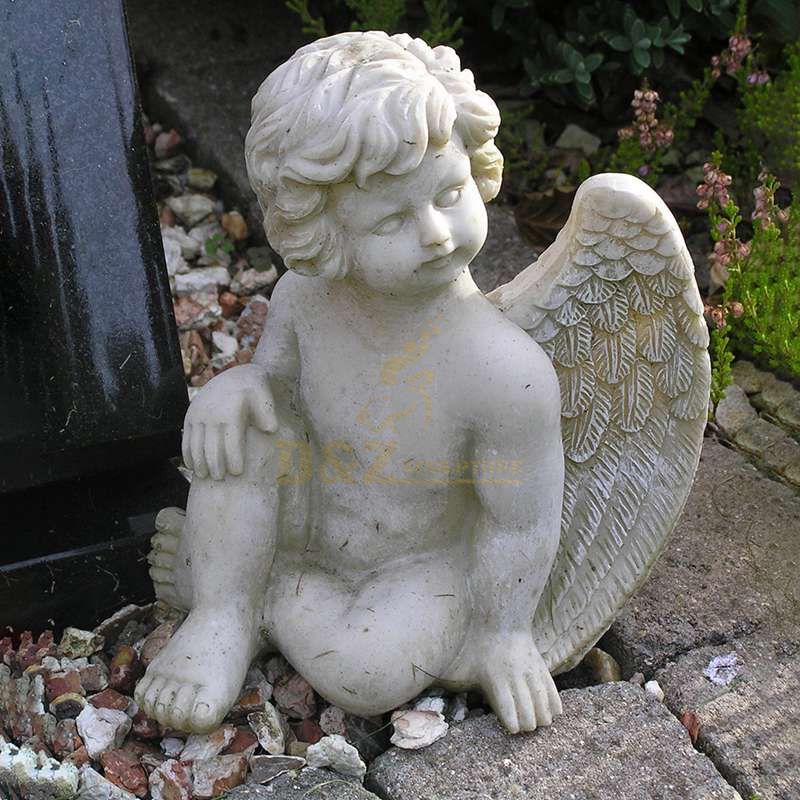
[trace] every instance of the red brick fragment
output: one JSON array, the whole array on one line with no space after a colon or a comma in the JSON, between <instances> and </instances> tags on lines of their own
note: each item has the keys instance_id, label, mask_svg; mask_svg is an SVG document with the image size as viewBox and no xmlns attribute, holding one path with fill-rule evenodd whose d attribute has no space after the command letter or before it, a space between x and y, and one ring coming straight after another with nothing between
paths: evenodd
<instances>
[{"instance_id":1,"label":"red brick fragment","mask_svg":"<svg viewBox=\"0 0 800 800\"><path fill-rule=\"evenodd\" d=\"M112 688L108 688L103 691L88 698L89 702L96 708L107 708L127 713L134 701L129 697L124 695Z\"/></svg>"},{"instance_id":2,"label":"red brick fragment","mask_svg":"<svg viewBox=\"0 0 800 800\"><path fill-rule=\"evenodd\" d=\"M49 704L58 697L64 694L77 694L84 695L85 691L81 682L81 675L79 670L74 669L64 672L52 673L45 679L46 699Z\"/></svg>"},{"instance_id":3,"label":"red brick fragment","mask_svg":"<svg viewBox=\"0 0 800 800\"><path fill-rule=\"evenodd\" d=\"M310 744L314 744L324 737L325 733L319 725L313 719L306 719L291 726L298 740Z\"/></svg>"},{"instance_id":4,"label":"red brick fragment","mask_svg":"<svg viewBox=\"0 0 800 800\"><path fill-rule=\"evenodd\" d=\"M131 691L139 677L143 674L144 668L140 663L138 655L132 645L122 645L118 646L110 664L109 684L111 688L124 692Z\"/></svg>"},{"instance_id":5,"label":"red brick fragment","mask_svg":"<svg viewBox=\"0 0 800 800\"><path fill-rule=\"evenodd\" d=\"M145 797L148 791L148 778L136 755L129 750L120 749L103 752L100 756L100 761L103 767L104 775L109 781L141 798Z\"/></svg>"},{"instance_id":6,"label":"red brick fragment","mask_svg":"<svg viewBox=\"0 0 800 800\"><path fill-rule=\"evenodd\" d=\"M239 726L233 739L227 747L222 752L223 755L246 753L258 745L258 740L256 736L249 727Z\"/></svg>"},{"instance_id":7,"label":"red brick fragment","mask_svg":"<svg viewBox=\"0 0 800 800\"><path fill-rule=\"evenodd\" d=\"M161 729L159 723L147 717L145 713L141 710L136 713L132 719L132 729L134 734L142 739L154 739L161 737Z\"/></svg>"}]
</instances>

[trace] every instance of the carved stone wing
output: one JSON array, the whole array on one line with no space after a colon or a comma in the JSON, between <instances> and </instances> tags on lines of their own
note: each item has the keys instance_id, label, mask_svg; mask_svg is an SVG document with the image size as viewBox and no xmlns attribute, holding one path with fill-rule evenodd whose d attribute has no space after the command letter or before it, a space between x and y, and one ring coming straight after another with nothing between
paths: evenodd
<instances>
[{"instance_id":1,"label":"carved stone wing","mask_svg":"<svg viewBox=\"0 0 800 800\"><path fill-rule=\"evenodd\" d=\"M540 651L553 674L572 668L608 628L622 605L644 580L683 510L699 459L708 406L710 379L707 331L692 262L675 219L659 196L639 179L620 173L590 177L578 190L570 218L554 244L537 261L488 297L513 321L528 332L548 352L559 376L562 401L562 432L566 469L560 548L534 618L534 634Z\"/></svg>"}]
</instances>

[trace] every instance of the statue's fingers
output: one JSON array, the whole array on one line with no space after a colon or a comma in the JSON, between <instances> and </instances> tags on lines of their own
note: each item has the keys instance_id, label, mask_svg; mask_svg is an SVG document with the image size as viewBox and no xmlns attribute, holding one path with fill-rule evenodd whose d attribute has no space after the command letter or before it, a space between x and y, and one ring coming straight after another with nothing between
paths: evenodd
<instances>
[{"instance_id":1,"label":"statue's fingers","mask_svg":"<svg viewBox=\"0 0 800 800\"><path fill-rule=\"evenodd\" d=\"M516 709L516 705L510 688L506 682L494 682L489 685L487 692L488 698L491 705L501 722L510 733L518 733L520 729Z\"/></svg>"},{"instance_id":2,"label":"statue's fingers","mask_svg":"<svg viewBox=\"0 0 800 800\"><path fill-rule=\"evenodd\" d=\"M201 423L195 423L192 427L192 432L191 449L193 464L193 469L196 475L201 478L208 478L208 469L205 461L204 454L205 424Z\"/></svg>"},{"instance_id":3,"label":"statue's fingers","mask_svg":"<svg viewBox=\"0 0 800 800\"><path fill-rule=\"evenodd\" d=\"M514 683L513 694L515 702L518 721L519 729L523 731L532 731L537 727L538 711L538 707L534 707L534 699L532 690L528 683L523 677L519 677Z\"/></svg>"},{"instance_id":4,"label":"statue's fingers","mask_svg":"<svg viewBox=\"0 0 800 800\"><path fill-rule=\"evenodd\" d=\"M228 424L223 427L223 434L225 454L228 472L235 476L241 475L244 470L244 458L246 429L244 425L240 424Z\"/></svg>"},{"instance_id":5,"label":"statue's fingers","mask_svg":"<svg viewBox=\"0 0 800 800\"><path fill-rule=\"evenodd\" d=\"M251 414L252 423L260 430L265 433L271 433L276 431L278 426L270 395L266 392L262 392L255 398L250 400L249 406Z\"/></svg>"},{"instance_id":6,"label":"statue's fingers","mask_svg":"<svg viewBox=\"0 0 800 800\"><path fill-rule=\"evenodd\" d=\"M527 676L527 682L530 688L529 690L533 700L537 724L544 727L549 726L552 722L552 714L550 709L547 691L536 678L532 673Z\"/></svg>"},{"instance_id":7,"label":"statue's fingers","mask_svg":"<svg viewBox=\"0 0 800 800\"><path fill-rule=\"evenodd\" d=\"M218 481L223 479L225 474L224 448L222 426L218 424L207 424L204 442L204 447L205 459L208 469L213 480Z\"/></svg>"},{"instance_id":8,"label":"statue's fingers","mask_svg":"<svg viewBox=\"0 0 800 800\"><path fill-rule=\"evenodd\" d=\"M182 456L184 464L189 470L193 469L193 462L191 448L192 425L187 422L184 426L181 445L182 447Z\"/></svg>"}]
</instances>

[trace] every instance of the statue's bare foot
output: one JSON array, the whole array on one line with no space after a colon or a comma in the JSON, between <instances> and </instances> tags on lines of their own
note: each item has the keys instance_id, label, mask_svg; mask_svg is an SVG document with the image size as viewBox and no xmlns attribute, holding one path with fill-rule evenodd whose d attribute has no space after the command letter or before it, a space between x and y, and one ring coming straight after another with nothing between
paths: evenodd
<instances>
[{"instance_id":1,"label":"statue's bare foot","mask_svg":"<svg viewBox=\"0 0 800 800\"><path fill-rule=\"evenodd\" d=\"M150 567L149 573L153 582L156 598L165 602L172 607L187 610L191 604L191 575L188 565L178 563L185 513L181 508L163 508L157 516L155 523L157 531L151 539L151 549L147 557Z\"/></svg>"},{"instance_id":2,"label":"statue's bare foot","mask_svg":"<svg viewBox=\"0 0 800 800\"><path fill-rule=\"evenodd\" d=\"M513 642L506 652L497 652L487 665L482 685L487 698L502 724L512 733L550 726L554 718L562 713L561 701L555 684L541 656L535 648L519 642Z\"/></svg>"},{"instance_id":3,"label":"statue's bare foot","mask_svg":"<svg viewBox=\"0 0 800 800\"><path fill-rule=\"evenodd\" d=\"M543 659L534 644L532 635L526 632L484 633L475 639L444 677L445 684L465 685L478 683L503 726L510 732L530 731L551 725L554 718L562 713L562 705L558 691Z\"/></svg>"},{"instance_id":4,"label":"statue's bare foot","mask_svg":"<svg viewBox=\"0 0 800 800\"><path fill-rule=\"evenodd\" d=\"M208 733L217 727L236 700L253 654L252 633L243 623L241 610L215 607L208 609L198 608L193 610L171 640L152 662L136 689L135 700L147 715L169 728L195 733Z\"/></svg>"}]
</instances>

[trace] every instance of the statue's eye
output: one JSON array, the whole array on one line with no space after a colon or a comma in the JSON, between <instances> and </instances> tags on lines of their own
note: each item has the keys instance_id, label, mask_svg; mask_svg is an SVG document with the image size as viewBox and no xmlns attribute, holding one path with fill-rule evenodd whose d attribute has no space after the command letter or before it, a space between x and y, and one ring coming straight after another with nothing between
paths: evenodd
<instances>
[{"instance_id":1,"label":"statue's eye","mask_svg":"<svg viewBox=\"0 0 800 800\"><path fill-rule=\"evenodd\" d=\"M396 214L383 219L377 226L372 229L372 233L376 235L383 236L392 234L400 230L404 222L404 216L401 214Z\"/></svg>"},{"instance_id":2,"label":"statue's eye","mask_svg":"<svg viewBox=\"0 0 800 800\"><path fill-rule=\"evenodd\" d=\"M458 203L463 193L464 187L454 187L443 192L437 196L435 201L437 206L441 208L446 208L451 207Z\"/></svg>"}]
</instances>

